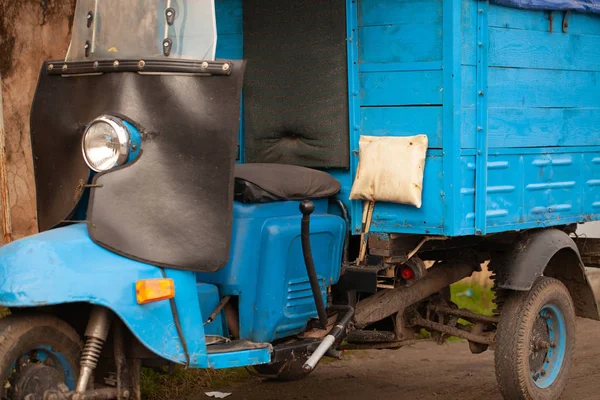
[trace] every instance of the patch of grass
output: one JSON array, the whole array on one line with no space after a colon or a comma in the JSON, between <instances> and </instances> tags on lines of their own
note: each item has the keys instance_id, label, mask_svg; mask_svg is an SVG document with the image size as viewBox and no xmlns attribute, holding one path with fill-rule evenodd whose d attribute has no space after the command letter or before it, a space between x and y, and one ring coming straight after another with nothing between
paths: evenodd
<instances>
[{"instance_id":1,"label":"patch of grass","mask_svg":"<svg viewBox=\"0 0 600 400\"><path fill-rule=\"evenodd\" d=\"M142 398L146 400L182 399L186 399L203 391L215 390L227 386L244 381L250 376L244 368L238 368L223 370L186 369L178 366L173 374L160 373L150 369L144 369L141 376Z\"/></svg>"},{"instance_id":2,"label":"patch of grass","mask_svg":"<svg viewBox=\"0 0 600 400\"><path fill-rule=\"evenodd\" d=\"M451 286L452 301L457 304L461 308L466 308L476 313L489 316L493 315L493 310L495 306L493 302L495 296L491 288L482 286L478 284L462 282L459 282Z\"/></svg>"}]
</instances>

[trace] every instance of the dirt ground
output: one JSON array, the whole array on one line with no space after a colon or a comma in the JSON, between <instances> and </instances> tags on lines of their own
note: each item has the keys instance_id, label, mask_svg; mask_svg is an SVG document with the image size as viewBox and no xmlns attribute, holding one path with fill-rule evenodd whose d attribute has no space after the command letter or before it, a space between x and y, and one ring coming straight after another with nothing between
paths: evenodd
<instances>
[{"instance_id":1,"label":"dirt ground","mask_svg":"<svg viewBox=\"0 0 600 400\"><path fill-rule=\"evenodd\" d=\"M334 399L359 400L370 399L456 399L489 400L502 399L496 385L493 364L493 353L489 351L480 355L471 355L466 343L452 343L439 346L429 341L395 351L370 351L350 354L344 361L322 363L311 377L299 382L283 383L263 382L253 377L241 383L219 390L232 393L227 400ZM562 399L600 399L600 322L579 319L576 358L569 385ZM193 400L208 399L202 393Z\"/></svg>"}]
</instances>

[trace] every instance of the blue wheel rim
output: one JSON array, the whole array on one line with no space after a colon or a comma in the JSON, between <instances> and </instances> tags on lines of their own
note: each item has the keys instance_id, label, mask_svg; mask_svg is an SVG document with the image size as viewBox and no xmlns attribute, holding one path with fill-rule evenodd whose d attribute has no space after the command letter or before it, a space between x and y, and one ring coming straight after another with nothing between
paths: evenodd
<instances>
[{"instance_id":1,"label":"blue wheel rim","mask_svg":"<svg viewBox=\"0 0 600 400\"><path fill-rule=\"evenodd\" d=\"M45 346L41 345L33 349L22 355L19 359L26 359L31 358L34 353L36 361L46 364L51 364L61 372L64 378L64 382L71 391L75 390L76 378L73 368L66 356L56 351L50 346ZM12 365L10 370L14 371L16 367L17 359Z\"/></svg>"},{"instance_id":2,"label":"blue wheel rim","mask_svg":"<svg viewBox=\"0 0 600 400\"><path fill-rule=\"evenodd\" d=\"M561 371L564 362L566 350L567 335L564 315L558 306L551 304L547 304L539 312L538 317L543 321L542 325L546 331L540 333L548 340L537 339L531 346L537 349L542 348L543 361L540 368L531 368L531 376L536 386L543 389L550 387L557 379Z\"/></svg>"}]
</instances>

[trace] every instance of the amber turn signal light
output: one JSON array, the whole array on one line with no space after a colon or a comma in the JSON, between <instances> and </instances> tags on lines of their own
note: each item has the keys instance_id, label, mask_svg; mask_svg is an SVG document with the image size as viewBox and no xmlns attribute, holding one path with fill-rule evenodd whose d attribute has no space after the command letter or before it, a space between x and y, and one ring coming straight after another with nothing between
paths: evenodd
<instances>
[{"instance_id":1,"label":"amber turn signal light","mask_svg":"<svg viewBox=\"0 0 600 400\"><path fill-rule=\"evenodd\" d=\"M138 304L145 304L158 301L170 299L175 296L174 280L169 278L165 278L163 279L157 279L141 280L136 282L136 296Z\"/></svg>"}]
</instances>

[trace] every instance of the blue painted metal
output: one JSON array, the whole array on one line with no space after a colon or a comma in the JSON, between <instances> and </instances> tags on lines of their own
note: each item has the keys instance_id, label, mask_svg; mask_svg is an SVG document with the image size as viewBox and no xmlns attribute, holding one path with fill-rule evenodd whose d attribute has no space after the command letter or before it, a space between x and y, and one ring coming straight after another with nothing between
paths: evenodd
<instances>
[{"instance_id":1,"label":"blue painted metal","mask_svg":"<svg viewBox=\"0 0 600 400\"><path fill-rule=\"evenodd\" d=\"M137 159L137 158L141 153L141 147L142 141L140 132L135 126L128 122L124 120L123 122L127 128L130 135L130 142L131 140L130 148L130 152L128 158L127 163L132 162Z\"/></svg>"},{"instance_id":2,"label":"blue painted metal","mask_svg":"<svg viewBox=\"0 0 600 400\"><path fill-rule=\"evenodd\" d=\"M268 342L302 332L308 320L317 316L313 297L302 254L300 233L301 221L298 201L246 205L235 202L232 247L229 263L217 273L197 273L198 281L217 285L222 296L228 295L239 296L240 339L259 343ZM328 200L315 201L316 210L311 217L311 246L323 298L326 302L327 286L337 283L339 279L342 248L346 224L342 218L328 214Z\"/></svg>"},{"instance_id":3,"label":"blue painted metal","mask_svg":"<svg viewBox=\"0 0 600 400\"><path fill-rule=\"evenodd\" d=\"M201 313L205 324L204 326L205 334L209 335L226 336L226 326L223 312L219 313L212 323L206 324L207 320L220 303L219 291L217 287L214 285L203 283L197 283L197 289Z\"/></svg>"},{"instance_id":4,"label":"blue painted metal","mask_svg":"<svg viewBox=\"0 0 600 400\"><path fill-rule=\"evenodd\" d=\"M31 359L35 352L35 361L50 365L59 370L63 375L63 381L70 390L75 390L76 378L73 367L69 362L66 356L56 351L50 346L37 346L26 353L21 355L18 359ZM12 364L9 371L14 371L18 360L17 358Z\"/></svg>"},{"instance_id":5,"label":"blue painted metal","mask_svg":"<svg viewBox=\"0 0 600 400\"><path fill-rule=\"evenodd\" d=\"M545 361L542 368L545 372L545 375L534 378L535 385L543 389L551 386L556 380L560 374L566 351L567 336L567 330L564 316L560 308L553 304L548 304L543 307L539 315L546 321L550 342L556 345L548 349Z\"/></svg>"},{"instance_id":6,"label":"blue painted metal","mask_svg":"<svg viewBox=\"0 0 600 400\"><path fill-rule=\"evenodd\" d=\"M267 346L262 348L232 352L216 353L209 353L208 358L210 368L216 369L220 369L240 367L252 365L268 364L271 359L272 346Z\"/></svg>"},{"instance_id":7,"label":"blue painted metal","mask_svg":"<svg viewBox=\"0 0 600 400\"><path fill-rule=\"evenodd\" d=\"M52 347L48 346L40 346L36 349L37 351L37 359L43 362L46 358L50 358L54 363L58 364L63 373L64 383L68 386L70 390L75 390L76 378L75 373L73 367L69 362L66 356L59 352L55 351Z\"/></svg>"},{"instance_id":8,"label":"blue painted metal","mask_svg":"<svg viewBox=\"0 0 600 400\"><path fill-rule=\"evenodd\" d=\"M144 345L159 356L178 363L184 363L186 359L175 326L169 302L163 301L140 306L136 301L135 286L136 280L163 278L159 268L122 257L102 248L91 241L84 223L46 232L11 243L0 248L0 305L7 307L32 307L77 302L86 302L107 307L113 310ZM196 284L196 278L193 272L167 270L167 275L175 281L177 307L180 313L182 327L190 353L191 366L207 367L206 346Z\"/></svg>"}]
</instances>

